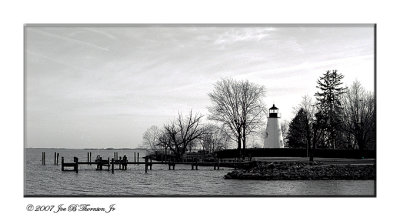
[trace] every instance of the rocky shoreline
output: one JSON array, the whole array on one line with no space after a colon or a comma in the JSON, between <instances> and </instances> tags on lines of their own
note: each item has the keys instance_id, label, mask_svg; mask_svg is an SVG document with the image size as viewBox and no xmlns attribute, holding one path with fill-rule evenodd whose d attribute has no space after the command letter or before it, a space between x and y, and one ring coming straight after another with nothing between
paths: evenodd
<instances>
[{"instance_id":1,"label":"rocky shoreline","mask_svg":"<svg viewBox=\"0 0 400 221\"><path fill-rule=\"evenodd\" d=\"M339 164L325 164L318 162L308 163L310 162L255 162L252 168L240 169L230 172L223 177L227 179L262 180L374 180L376 177L376 169L375 165Z\"/></svg>"}]
</instances>

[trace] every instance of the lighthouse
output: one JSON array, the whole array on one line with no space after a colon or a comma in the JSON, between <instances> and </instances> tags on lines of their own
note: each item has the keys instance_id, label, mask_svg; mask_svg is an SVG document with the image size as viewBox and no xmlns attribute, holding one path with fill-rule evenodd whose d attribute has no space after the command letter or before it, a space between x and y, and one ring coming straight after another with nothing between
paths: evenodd
<instances>
[{"instance_id":1,"label":"lighthouse","mask_svg":"<svg viewBox=\"0 0 400 221\"><path fill-rule=\"evenodd\" d=\"M284 147L283 143L283 139L282 135L281 126L279 122L278 108L273 104L273 105L269 110L267 124L266 132L264 140L264 148L282 148Z\"/></svg>"}]
</instances>

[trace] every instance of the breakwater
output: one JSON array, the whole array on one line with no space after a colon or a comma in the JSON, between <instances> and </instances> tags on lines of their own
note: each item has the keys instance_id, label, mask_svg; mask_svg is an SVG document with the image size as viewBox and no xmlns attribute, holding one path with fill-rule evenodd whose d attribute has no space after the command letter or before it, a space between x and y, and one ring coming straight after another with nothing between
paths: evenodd
<instances>
[{"instance_id":1,"label":"breakwater","mask_svg":"<svg viewBox=\"0 0 400 221\"><path fill-rule=\"evenodd\" d=\"M234 179L257 180L374 180L376 177L376 169L375 165L351 164L325 164L318 162L308 163L310 162L256 162L252 168L240 169L230 172L223 177L226 179Z\"/></svg>"}]
</instances>

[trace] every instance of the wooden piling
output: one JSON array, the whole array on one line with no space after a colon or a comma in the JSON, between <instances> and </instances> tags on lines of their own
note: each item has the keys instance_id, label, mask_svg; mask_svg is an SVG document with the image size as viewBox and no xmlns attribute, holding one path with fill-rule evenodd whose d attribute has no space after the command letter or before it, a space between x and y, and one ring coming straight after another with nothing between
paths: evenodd
<instances>
[{"instance_id":1,"label":"wooden piling","mask_svg":"<svg viewBox=\"0 0 400 221\"><path fill-rule=\"evenodd\" d=\"M42 162L44 166L45 164L45 152L43 152L43 159Z\"/></svg>"},{"instance_id":2,"label":"wooden piling","mask_svg":"<svg viewBox=\"0 0 400 221\"><path fill-rule=\"evenodd\" d=\"M150 170L152 170L152 159L150 157L150 162L149 167L150 165Z\"/></svg>"},{"instance_id":3,"label":"wooden piling","mask_svg":"<svg viewBox=\"0 0 400 221\"><path fill-rule=\"evenodd\" d=\"M147 173L148 167L148 159L146 156L145 161L145 173Z\"/></svg>"},{"instance_id":4,"label":"wooden piling","mask_svg":"<svg viewBox=\"0 0 400 221\"><path fill-rule=\"evenodd\" d=\"M74 169L77 174L78 172L78 158L76 157L74 157L74 164L75 162Z\"/></svg>"},{"instance_id":5,"label":"wooden piling","mask_svg":"<svg viewBox=\"0 0 400 221\"><path fill-rule=\"evenodd\" d=\"M119 170L121 170L121 160L122 160L120 156L119 158L118 164L119 166Z\"/></svg>"},{"instance_id":6,"label":"wooden piling","mask_svg":"<svg viewBox=\"0 0 400 221\"><path fill-rule=\"evenodd\" d=\"M89 162L89 152L87 152L87 162Z\"/></svg>"},{"instance_id":7,"label":"wooden piling","mask_svg":"<svg viewBox=\"0 0 400 221\"><path fill-rule=\"evenodd\" d=\"M92 155L90 151L89 153L89 162L91 162L91 155Z\"/></svg>"},{"instance_id":8,"label":"wooden piling","mask_svg":"<svg viewBox=\"0 0 400 221\"><path fill-rule=\"evenodd\" d=\"M136 162L136 152L134 152L133 155L133 162Z\"/></svg>"},{"instance_id":9,"label":"wooden piling","mask_svg":"<svg viewBox=\"0 0 400 221\"><path fill-rule=\"evenodd\" d=\"M59 165L59 153L57 153L57 156L56 165Z\"/></svg>"},{"instance_id":10,"label":"wooden piling","mask_svg":"<svg viewBox=\"0 0 400 221\"><path fill-rule=\"evenodd\" d=\"M58 153L54 152L54 165L56 165L56 158L57 154Z\"/></svg>"},{"instance_id":11,"label":"wooden piling","mask_svg":"<svg viewBox=\"0 0 400 221\"><path fill-rule=\"evenodd\" d=\"M111 163L112 170L112 174L114 174L114 158L112 158Z\"/></svg>"},{"instance_id":12,"label":"wooden piling","mask_svg":"<svg viewBox=\"0 0 400 221\"><path fill-rule=\"evenodd\" d=\"M138 151L137 156L137 162L140 162L139 153Z\"/></svg>"},{"instance_id":13,"label":"wooden piling","mask_svg":"<svg viewBox=\"0 0 400 221\"><path fill-rule=\"evenodd\" d=\"M108 171L110 171L110 160L108 156Z\"/></svg>"},{"instance_id":14,"label":"wooden piling","mask_svg":"<svg viewBox=\"0 0 400 221\"><path fill-rule=\"evenodd\" d=\"M61 171L64 171L64 157L62 157L61 160Z\"/></svg>"}]
</instances>

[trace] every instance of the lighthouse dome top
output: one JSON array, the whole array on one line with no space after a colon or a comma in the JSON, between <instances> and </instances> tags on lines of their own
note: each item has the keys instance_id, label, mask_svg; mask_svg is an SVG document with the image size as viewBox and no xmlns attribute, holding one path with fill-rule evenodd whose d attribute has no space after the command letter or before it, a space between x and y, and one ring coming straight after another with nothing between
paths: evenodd
<instances>
[{"instance_id":1,"label":"lighthouse dome top","mask_svg":"<svg viewBox=\"0 0 400 221\"><path fill-rule=\"evenodd\" d=\"M273 106L269 109L272 110L278 110L278 109L275 105L274 103Z\"/></svg>"}]
</instances>

